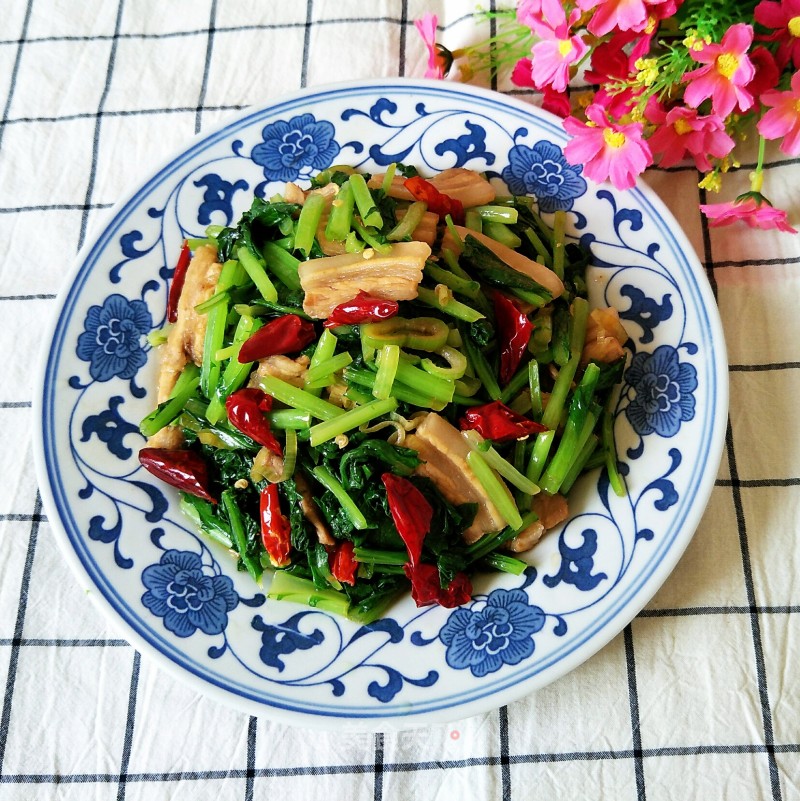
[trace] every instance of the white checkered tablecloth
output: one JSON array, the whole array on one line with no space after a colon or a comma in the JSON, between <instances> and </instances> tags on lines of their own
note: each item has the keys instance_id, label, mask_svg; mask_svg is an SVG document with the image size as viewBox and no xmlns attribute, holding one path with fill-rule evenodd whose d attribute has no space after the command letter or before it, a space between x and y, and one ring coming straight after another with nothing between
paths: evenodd
<instances>
[{"instance_id":1,"label":"white checkered tablecloth","mask_svg":"<svg viewBox=\"0 0 800 801\"><path fill-rule=\"evenodd\" d=\"M425 54L412 20L428 9L439 14L442 41L453 47L485 38L490 28L471 19L473 3L459 0L2 0L0 43L0 350L3 366L0 400L0 799L294 799L312 801L451 798L660 800L800 800L800 313L800 237L739 227L710 230L700 215L696 172L687 168L648 172L647 181L670 206L699 254L721 310L730 358L731 408L723 459L704 521L676 570L644 611L602 651L566 677L519 702L475 718L412 732L367 734L313 733L241 714L195 694L135 653L82 594L62 558L38 495L31 444L34 361L57 294L78 248L122 192L195 134L240 109L313 84L370 77L423 75ZM800 226L800 163L771 155L766 168L769 195ZM747 184L747 164L728 178L723 197L729 200Z\"/></svg>"}]
</instances>

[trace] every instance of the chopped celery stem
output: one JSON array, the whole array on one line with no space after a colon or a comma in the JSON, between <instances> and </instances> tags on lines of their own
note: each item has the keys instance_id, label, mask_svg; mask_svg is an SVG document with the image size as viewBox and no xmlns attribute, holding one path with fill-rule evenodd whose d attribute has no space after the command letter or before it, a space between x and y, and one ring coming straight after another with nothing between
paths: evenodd
<instances>
[{"instance_id":1,"label":"chopped celery stem","mask_svg":"<svg viewBox=\"0 0 800 801\"><path fill-rule=\"evenodd\" d=\"M327 421L344 414L343 409L308 392L273 376L265 375L259 379L260 386L265 392L281 402L295 409L304 411L321 420Z\"/></svg>"},{"instance_id":2,"label":"chopped celery stem","mask_svg":"<svg viewBox=\"0 0 800 801\"><path fill-rule=\"evenodd\" d=\"M332 203L331 209L325 231L326 238L332 241L343 241L350 233L354 204L352 188L349 180L341 185L337 194Z\"/></svg>"},{"instance_id":3,"label":"chopped celery stem","mask_svg":"<svg viewBox=\"0 0 800 801\"><path fill-rule=\"evenodd\" d=\"M400 346L390 344L385 346L378 351L376 360L378 365L378 369L376 374L372 392L373 396L378 399L386 399L390 397L392 388L397 372L400 356Z\"/></svg>"},{"instance_id":4,"label":"chopped celery stem","mask_svg":"<svg viewBox=\"0 0 800 801\"><path fill-rule=\"evenodd\" d=\"M525 235L533 246L545 266L552 267L553 262L551 254L536 232L531 228L529 227L525 229Z\"/></svg>"},{"instance_id":5,"label":"chopped celery stem","mask_svg":"<svg viewBox=\"0 0 800 801\"><path fill-rule=\"evenodd\" d=\"M222 492L222 503L230 523L233 541L242 563L254 580L258 581L262 572L259 565L247 554L248 543L240 511L233 495L234 491L229 489Z\"/></svg>"},{"instance_id":6,"label":"chopped celery stem","mask_svg":"<svg viewBox=\"0 0 800 801\"><path fill-rule=\"evenodd\" d=\"M518 576L521 575L528 566L527 563L517 558L496 553L491 553L485 559L486 563L491 567L497 570Z\"/></svg>"},{"instance_id":7,"label":"chopped celery stem","mask_svg":"<svg viewBox=\"0 0 800 801\"><path fill-rule=\"evenodd\" d=\"M264 299L273 303L278 300L277 290L267 274L264 267L256 257L246 247L240 247L237 252L237 257L249 276Z\"/></svg>"},{"instance_id":8,"label":"chopped celery stem","mask_svg":"<svg viewBox=\"0 0 800 801\"><path fill-rule=\"evenodd\" d=\"M503 403L507 404L521 392L528 382L529 375L527 366L522 366L512 377L502 392L500 399Z\"/></svg>"},{"instance_id":9,"label":"chopped celery stem","mask_svg":"<svg viewBox=\"0 0 800 801\"><path fill-rule=\"evenodd\" d=\"M352 226L364 242L381 255L387 255L391 253L391 245L380 241L354 218L352 222Z\"/></svg>"},{"instance_id":10,"label":"chopped celery stem","mask_svg":"<svg viewBox=\"0 0 800 801\"><path fill-rule=\"evenodd\" d=\"M480 214L473 209L465 210L465 227L476 232L482 232L482 220Z\"/></svg>"},{"instance_id":11,"label":"chopped celery stem","mask_svg":"<svg viewBox=\"0 0 800 801\"><path fill-rule=\"evenodd\" d=\"M302 429L310 426L312 416L306 412L294 409L280 409L269 412L266 416L272 427L279 430L290 429Z\"/></svg>"},{"instance_id":12,"label":"chopped celery stem","mask_svg":"<svg viewBox=\"0 0 800 801\"><path fill-rule=\"evenodd\" d=\"M467 463L470 468L506 523L513 528L519 528L522 523L522 518L511 495L503 482L496 474L477 450L471 450L466 457Z\"/></svg>"},{"instance_id":13,"label":"chopped celery stem","mask_svg":"<svg viewBox=\"0 0 800 801\"><path fill-rule=\"evenodd\" d=\"M149 438L171 423L178 417L189 399L200 384L199 370L194 364L190 364L180 376L169 399L158 405L156 409L144 418L141 422L139 428L142 435Z\"/></svg>"},{"instance_id":14,"label":"chopped celery stem","mask_svg":"<svg viewBox=\"0 0 800 801\"><path fill-rule=\"evenodd\" d=\"M325 466L320 465L312 469L312 473L323 486L332 493L354 526L358 530L362 530L368 527L369 523L348 494L342 485Z\"/></svg>"},{"instance_id":15,"label":"chopped celery stem","mask_svg":"<svg viewBox=\"0 0 800 801\"><path fill-rule=\"evenodd\" d=\"M481 291L480 283L473 280L465 279L448 270L443 269L431 262L427 262L424 269L425 274L433 280L448 287L452 290L472 299L476 299Z\"/></svg>"},{"instance_id":16,"label":"chopped celery stem","mask_svg":"<svg viewBox=\"0 0 800 801\"><path fill-rule=\"evenodd\" d=\"M317 228L326 204L324 195L311 193L307 196L300 212L296 227L294 247L308 259L314 242Z\"/></svg>"},{"instance_id":17,"label":"chopped celery stem","mask_svg":"<svg viewBox=\"0 0 800 801\"><path fill-rule=\"evenodd\" d=\"M533 358L528 364L528 374L531 404L531 412L533 419L538 421L541 417L543 409L542 402L540 382L539 363Z\"/></svg>"},{"instance_id":18,"label":"chopped celery stem","mask_svg":"<svg viewBox=\"0 0 800 801\"><path fill-rule=\"evenodd\" d=\"M385 195L388 193L392 185L395 174L396 174L397 164L393 162L388 165L388 167L382 182L381 189Z\"/></svg>"},{"instance_id":19,"label":"chopped celery stem","mask_svg":"<svg viewBox=\"0 0 800 801\"><path fill-rule=\"evenodd\" d=\"M469 430L463 433L471 448L479 451L481 456L488 465L513 485L528 495L533 495L539 492L539 487L531 481L504 458L485 440L483 440L477 432Z\"/></svg>"},{"instance_id":20,"label":"chopped celery stem","mask_svg":"<svg viewBox=\"0 0 800 801\"><path fill-rule=\"evenodd\" d=\"M322 365L334 355L338 341L336 335L331 332L330 329L325 329L317 342L316 347L310 361L309 367L309 371L313 370ZM311 394L319 396L322 388L305 388Z\"/></svg>"},{"instance_id":21,"label":"chopped celery stem","mask_svg":"<svg viewBox=\"0 0 800 801\"><path fill-rule=\"evenodd\" d=\"M611 409L611 398L604 411L601 429L601 435L604 454L604 460L611 486L614 491L619 497L623 497L627 494L623 479L618 468L616 447L614 439L614 415Z\"/></svg>"},{"instance_id":22,"label":"chopped celery stem","mask_svg":"<svg viewBox=\"0 0 800 801\"><path fill-rule=\"evenodd\" d=\"M427 209L427 204L421 201L414 201L408 208L405 214L393 229L388 233L386 238L390 241L401 241L411 236L421 222Z\"/></svg>"},{"instance_id":23,"label":"chopped celery stem","mask_svg":"<svg viewBox=\"0 0 800 801\"><path fill-rule=\"evenodd\" d=\"M437 309L454 318L470 323L475 322L486 317L481 312L461 302L450 296L443 300L439 296L436 291L425 287L417 286L418 300L427 305Z\"/></svg>"},{"instance_id":24,"label":"chopped celery stem","mask_svg":"<svg viewBox=\"0 0 800 801\"><path fill-rule=\"evenodd\" d=\"M573 464L567 473L561 485L560 490L561 494L567 494L571 489L574 483L582 473L592 455L596 449L600 440L596 435L592 434L585 442Z\"/></svg>"},{"instance_id":25,"label":"chopped celery stem","mask_svg":"<svg viewBox=\"0 0 800 801\"><path fill-rule=\"evenodd\" d=\"M349 352L345 351L331 357L321 364L307 370L305 377L305 381L307 385L313 384L321 380L326 379L352 362L352 357Z\"/></svg>"},{"instance_id":26,"label":"chopped celery stem","mask_svg":"<svg viewBox=\"0 0 800 801\"><path fill-rule=\"evenodd\" d=\"M474 206L472 211L476 212L482 220L490 222L509 224L516 224L518 221L518 210L514 207L510 206L490 205Z\"/></svg>"},{"instance_id":27,"label":"chopped celery stem","mask_svg":"<svg viewBox=\"0 0 800 801\"><path fill-rule=\"evenodd\" d=\"M363 563L386 565L404 565L409 559L407 551L394 551L361 547L357 546L354 549L354 557L358 562Z\"/></svg>"},{"instance_id":28,"label":"chopped celery stem","mask_svg":"<svg viewBox=\"0 0 800 801\"><path fill-rule=\"evenodd\" d=\"M289 252L273 242L266 242L263 251L264 258L269 269L288 289L298 290L302 287L298 273L299 260Z\"/></svg>"},{"instance_id":29,"label":"chopped celery stem","mask_svg":"<svg viewBox=\"0 0 800 801\"><path fill-rule=\"evenodd\" d=\"M284 570L276 570L272 578L267 597L273 600L282 600L301 604L343 616L348 614L350 606L348 597L343 593L331 589L323 590L317 588L311 580L292 575Z\"/></svg>"},{"instance_id":30,"label":"chopped celery stem","mask_svg":"<svg viewBox=\"0 0 800 801\"><path fill-rule=\"evenodd\" d=\"M537 435L525 475L534 483L538 482L542 473L556 434L555 430L548 430Z\"/></svg>"},{"instance_id":31,"label":"chopped celery stem","mask_svg":"<svg viewBox=\"0 0 800 801\"><path fill-rule=\"evenodd\" d=\"M484 222L483 229L483 233L492 239L510 248L515 249L519 248L522 243L521 239L505 224L498 222Z\"/></svg>"},{"instance_id":32,"label":"chopped celery stem","mask_svg":"<svg viewBox=\"0 0 800 801\"><path fill-rule=\"evenodd\" d=\"M355 173L348 179L351 186L356 206L365 226L381 229L383 225L383 220L380 212L375 205L374 200L363 176L359 173Z\"/></svg>"},{"instance_id":33,"label":"chopped celery stem","mask_svg":"<svg viewBox=\"0 0 800 801\"><path fill-rule=\"evenodd\" d=\"M345 412L344 411L334 419L326 420L313 426L310 431L311 439L311 445L315 447L370 421L375 418L393 411L397 405L397 401L394 397L383 400L374 400L368 403Z\"/></svg>"},{"instance_id":34,"label":"chopped celery stem","mask_svg":"<svg viewBox=\"0 0 800 801\"><path fill-rule=\"evenodd\" d=\"M479 539L467 546L466 551L469 558L470 562L480 559L484 557L501 546L506 542L512 539L539 519L535 512L529 511L521 516L520 526L514 527L508 526L499 532L490 532L485 534Z\"/></svg>"},{"instance_id":35,"label":"chopped celery stem","mask_svg":"<svg viewBox=\"0 0 800 801\"><path fill-rule=\"evenodd\" d=\"M565 235L566 213L563 209L558 209L554 215L553 240L553 270L559 278L563 280L564 276L565 248Z\"/></svg>"},{"instance_id":36,"label":"chopped celery stem","mask_svg":"<svg viewBox=\"0 0 800 801\"><path fill-rule=\"evenodd\" d=\"M462 331L463 345L469 362L475 372L477 377L481 382L486 392L492 400L498 400L502 394L496 379L494 371L488 363L485 356L478 346L472 341L467 332Z\"/></svg>"},{"instance_id":37,"label":"chopped celery stem","mask_svg":"<svg viewBox=\"0 0 800 801\"><path fill-rule=\"evenodd\" d=\"M424 394L447 403L451 401L455 388L453 380L438 377L430 374L399 359L396 371L396 380Z\"/></svg>"}]
</instances>

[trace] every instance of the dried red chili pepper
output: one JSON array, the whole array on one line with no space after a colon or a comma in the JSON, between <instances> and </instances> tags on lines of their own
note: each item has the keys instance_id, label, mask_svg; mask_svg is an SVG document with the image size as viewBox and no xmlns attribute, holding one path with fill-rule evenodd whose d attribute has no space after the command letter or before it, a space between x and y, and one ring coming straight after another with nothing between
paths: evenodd
<instances>
[{"instance_id":1,"label":"dried red chili pepper","mask_svg":"<svg viewBox=\"0 0 800 801\"><path fill-rule=\"evenodd\" d=\"M472 587L471 582L467 575L462 572L457 573L446 588L441 587L438 568L431 564L421 563L414 566L406 563L404 570L412 585L412 597L418 607L436 603L446 608L453 608L468 602L472 595Z\"/></svg>"},{"instance_id":2,"label":"dried red chili pepper","mask_svg":"<svg viewBox=\"0 0 800 801\"><path fill-rule=\"evenodd\" d=\"M388 503L394 524L408 551L410 564L415 567L421 558L423 541L430 528L433 510L426 498L409 480L388 472L380 476L386 489Z\"/></svg>"},{"instance_id":3,"label":"dried red chili pepper","mask_svg":"<svg viewBox=\"0 0 800 801\"><path fill-rule=\"evenodd\" d=\"M400 306L395 300L386 300L372 296L361 290L354 298L335 307L328 318L323 324L326 329L342 325L366 323L389 319L397 315Z\"/></svg>"},{"instance_id":4,"label":"dried red chili pepper","mask_svg":"<svg viewBox=\"0 0 800 801\"><path fill-rule=\"evenodd\" d=\"M178 304L185 280L187 270L191 260L191 253L187 241L184 240L176 267L175 266L168 296L167 311L167 321L173 323L177 321Z\"/></svg>"},{"instance_id":5,"label":"dried red chili pepper","mask_svg":"<svg viewBox=\"0 0 800 801\"><path fill-rule=\"evenodd\" d=\"M228 419L235 428L279 456L283 455L282 447L278 441L272 433L269 421L264 415L272 409L272 397L258 388L245 388L237 391L228 396L225 403Z\"/></svg>"},{"instance_id":6,"label":"dried red chili pepper","mask_svg":"<svg viewBox=\"0 0 800 801\"><path fill-rule=\"evenodd\" d=\"M440 220L443 220L449 213L455 224L464 224L464 208L460 201L441 192L430 182L418 176L404 180L404 186L417 201L424 201L427 205L427 210L439 215Z\"/></svg>"},{"instance_id":7,"label":"dried red chili pepper","mask_svg":"<svg viewBox=\"0 0 800 801\"><path fill-rule=\"evenodd\" d=\"M356 584L356 576L358 569L359 563L354 557L354 546L353 542L345 540L338 543L335 547L329 554L329 564L332 576L341 583L346 583L352 586Z\"/></svg>"},{"instance_id":8,"label":"dried red chili pepper","mask_svg":"<svg viewBox=\"0 0 800 801\"><path fill-rule=\"evenodd\" d=\"M208 467L204 459L198 453L189 450L153 448L144 448L139 451L139 462L149 472L166 483L190 494L216 504L217 500L209 494L209 476Z\"/></svg>"},{"instance_id":9,"label":"dried red chili pepper","mask_svg":"<svg viewBox=\"0 0 800 801\"><path fill-rule=\"evenodd\" d=\"M267 484L260 493L260 502L259 506L262 542L273 566L278 567L284 567L290 564L289 554L291 546L291 524L287 517L281 512L278 488L276 484Z\"/></svg>"},{"instance_id":10,"label":"dried red chili pepper","mask_svg":"<svg viewBox=\"0 0 800 801\"><path fill-rule=\"evenodd\" d=\"M474 429L486 439L501 442L517 439L547 430L547 427L537 422L518 414L498 400L479 406L469 408L458 422L461 430Z\"/></svg>"},{"instance_id":11,"label":"dried red chili pepper","mask_svg":"<svg viewBox=\"0 0 800 801\"><path fill-rule=\"evenodd\" d=\"M502 385L508 383L516 371L523 356L527 349L533 329L533 325L526 314L522 311L514 300L499 292L493 292L493 303L498 332L498 341L500 349L500 367L499 376Z\"/></svg>"},{"instance_id":12,"label":"dried red chili pepper","mask_svg":"<svg viewBox=\"0 0 800 801\"><path fill-rule=\"evenodd\" d=\"M316 333L312 323L294 314L287 314L273 320L266 324L243 343L239 352L238 361L243 364L265 358L272 355L285 354L298 352L316 339Z\"/></svg>"}]
</instances>

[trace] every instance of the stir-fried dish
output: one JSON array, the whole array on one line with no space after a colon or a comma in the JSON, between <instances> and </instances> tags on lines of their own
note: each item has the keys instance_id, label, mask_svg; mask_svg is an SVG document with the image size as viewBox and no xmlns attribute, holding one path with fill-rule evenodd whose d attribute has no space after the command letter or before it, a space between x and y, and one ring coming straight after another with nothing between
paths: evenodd
<instances>
[{"instance_id":1,"label":"stir-fried dish","mask_svg":"<svg viewBox=\"0 0 800 801\"><path fill-rule=\"evenodd\" d=\"M256 197L235 227L209 226L206 238L185 242L170 285L166 327L150 336L161 352L157 408L140 423L148 442L138 455L144 468L181 491L181 509L204 535L228 549L256 582L270 571L269 597L304 603L364 621L378 618L394 599L409 589L416 603L458 606L472 597L471 575L481 570L521 573L528 564L514 554L532 549L544 532L568 518L568 493L583 471L604 468L615 491L623 492L614 449L609 400L624 366L626 334L614 309L589 309L585 276L590 254L564 235L565 213L557 212L548 227L529 198L501 196L483 175L456 167L425 180L412 168L392 164L385 175L367 175L336 166L317 176L307 191L292 183L270 200Z\"/></svg>"}]
</instances>

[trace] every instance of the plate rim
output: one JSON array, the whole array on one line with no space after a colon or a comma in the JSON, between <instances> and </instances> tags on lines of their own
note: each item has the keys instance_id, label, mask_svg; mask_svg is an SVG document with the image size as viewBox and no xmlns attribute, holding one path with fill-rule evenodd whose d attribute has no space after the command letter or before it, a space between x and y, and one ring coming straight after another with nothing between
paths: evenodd
<instances>
[{"instance_id":1,"label":"plate rim","mask_svg":"<svg viewBox=\"0 0 800 801\"><path fill-rule=\"evenodd\" d=\"M588 630L571 651L526 677L506 680L501 688L478 697L416 712L411 708L386 715L386 709L362 713L357 717L345 717L339 712L313 714L291 705L279 706L220 685L211 678L197 674L190 665L174 661L139 631L104 593L74 547L53 490L44 435L48 425L43 416L47 407L49 355L76 282L92 252L108 237L113 220L127 212L142 191L160 175L224 137L228 128L245 126L247 120L320 95L330 97L340 93L368 95L401 87L435 90L444 95L461 96L510 107L553 128L565 139L560 118L514 97L482 87L423 79L386 78L316 85L251 106L223 119L192 137L159 162L142 170L143 177L127 188L109 210L98 221L72 263L57 296L38 359L32 407L34 460L41 498L61 551L77 578L107 622L121 633L142 655L200 693L250 714L264 714L291 725L328 729L334 726L361 731L394 730L447 722L488 711L528 695L558 679L593 656L625 628L663 584L676 565L694 535L711 496L722 455L729 398L728 364L724 335L716 302L696 253L682 228L655 191L640 179L634 188L665 223L675 223L667 228L695 278L711 341L716 345L711 356L718 395L709 426L709 451L705 463L708 468L697 484L694 501L689 507L671 542L663 545L663 554L649 574L637 578L625 602L610 615L615 624Z\"/></svg>"}]
</instances>

